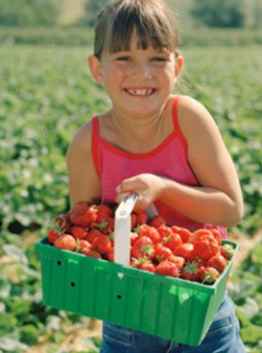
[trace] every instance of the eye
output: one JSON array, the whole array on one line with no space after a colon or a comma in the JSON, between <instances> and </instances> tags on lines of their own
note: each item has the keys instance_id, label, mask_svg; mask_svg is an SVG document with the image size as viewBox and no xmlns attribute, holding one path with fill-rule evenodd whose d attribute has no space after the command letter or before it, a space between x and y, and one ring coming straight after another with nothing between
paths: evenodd
<instances>
[{"instance_id":1,"label":"eye","mask_svg":"<svg viewBox=\"0 0 262 353\"><path fill-rule=\"evenodd\" d=\"M159 56L160 57L156 56L158 57L154 57L153 56L152 61L160 62L164 62L168 61L168 58Z\"/></svg>"},{"instance_id":2,"label":"eye","mask_svg":"<svg viewBox=\"0 0 262 353\"><path fill-rule=\"evenodd\" d=\"M115 60L118 61L123 61L121 62L129 61L130 57L126 56L118 56L120 57L116 57Z\"/></svg>"}]
</instances>

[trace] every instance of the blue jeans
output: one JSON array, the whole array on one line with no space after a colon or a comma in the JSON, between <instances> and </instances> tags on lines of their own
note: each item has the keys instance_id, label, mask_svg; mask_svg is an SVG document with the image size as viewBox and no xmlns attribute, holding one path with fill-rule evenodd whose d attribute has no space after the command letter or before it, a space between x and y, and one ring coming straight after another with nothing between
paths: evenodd
<instances>
[{"instance_id":1,"label":"blue jeans","mask_svg":"<svg viewBox=\"0 0 262 353\"><path fill-rule=\"evenodd\" d=\"M130 330L108 322L103 322L103 339L100 353L245 353L246 351L239 334L239 323L237 317L235 316L234 305L231 299L227 295L215 316L214 320L201 344L199 346L195 347L180 344L151 335L145 334L139 331Z\"/></svg>"}]
</instances>

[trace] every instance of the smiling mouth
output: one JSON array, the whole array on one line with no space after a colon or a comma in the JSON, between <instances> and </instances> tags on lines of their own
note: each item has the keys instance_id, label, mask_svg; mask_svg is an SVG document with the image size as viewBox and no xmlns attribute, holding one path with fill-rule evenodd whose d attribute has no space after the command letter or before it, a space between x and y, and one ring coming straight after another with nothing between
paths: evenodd
<instances>
[{"instance_id":1,"label":"smiling mouth","mask_svg":"<svg viewBox=\"0 0 262 353\"><path fill-rule=\"evenodd\" d=\"M125 88L124 91L129 94L133 96L140 97L147 97L153 95L156 91L156 89L154 88L133 89L129 89Z\"/></svg>"}]
</instances>

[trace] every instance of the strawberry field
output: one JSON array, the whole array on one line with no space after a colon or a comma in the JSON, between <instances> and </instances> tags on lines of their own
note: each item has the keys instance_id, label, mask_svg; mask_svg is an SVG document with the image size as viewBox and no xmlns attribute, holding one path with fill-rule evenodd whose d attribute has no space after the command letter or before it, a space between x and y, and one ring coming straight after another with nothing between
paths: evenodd
<instances>
[{"instance_id":1,"label":"strawberry field","mask_svg":"<svg viewBox=\"0 0 262 353\"><path fill-rule=\"evenodd\" d=\"M99 334L92 334L90 319L44 307L41 302L39 263L34 248L36 241L45 236L54 215L68 210L67 179L64 155L70 141L77 128L87 121L94 113L103 110L109 103L102 90L92 82L87 70L86 59L89 49L81 47L15 46L4 45L0 49L0 119L1 123L0 156L0 353L36 352L51 353L97 352L100 344ZM262 121L262 84L261 80L262 64L260 56L261 47L230 48L214 47L208 48L183 49L186 64L184 73L179 85L179 91L199 99L211 111L221 130L225 141L237 167L245 199L245 216L239 227L231 230L252 239L261 228L262 210ZM245 260L232 274L229 289L236 304L241 324L241 335L251 353L259 353L262 349L262 290L261 275L262 244L258 243Z\"/></svg>"}]
</instances>

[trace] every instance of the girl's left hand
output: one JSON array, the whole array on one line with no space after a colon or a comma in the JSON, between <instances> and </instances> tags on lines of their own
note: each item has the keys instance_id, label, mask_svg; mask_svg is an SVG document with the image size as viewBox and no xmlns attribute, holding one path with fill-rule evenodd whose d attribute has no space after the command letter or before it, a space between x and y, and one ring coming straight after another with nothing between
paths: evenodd
<instances>
[{"instance_id":1,"label":"girl's left hand","mask_svg":"<svg viewBox=\"0 0 262 353\"><path fill-rule=\"evenodd\" d=\"M124 179L121 183L116 189L117 194L116 201L119 202L129 193L135 192L139 195L135 206L135 210L138 211L143 210L150 206L160 195L164 187L164 178L156 175L144 173L127 179Z\"/></svg>"}]
</instances>

